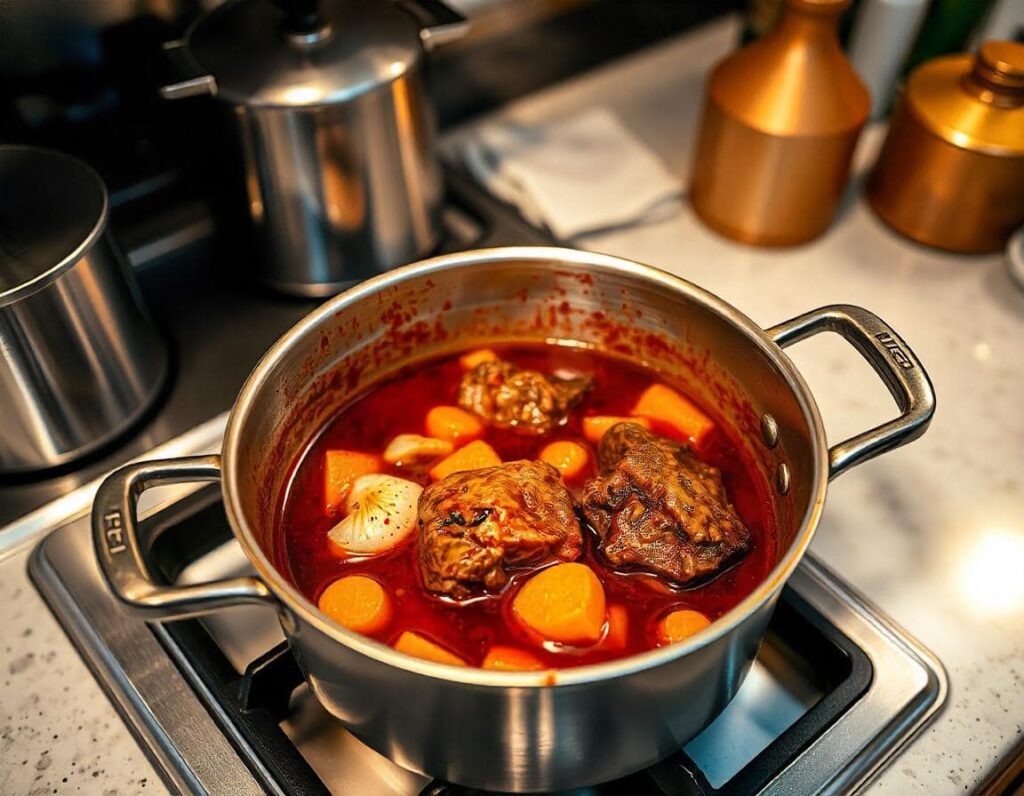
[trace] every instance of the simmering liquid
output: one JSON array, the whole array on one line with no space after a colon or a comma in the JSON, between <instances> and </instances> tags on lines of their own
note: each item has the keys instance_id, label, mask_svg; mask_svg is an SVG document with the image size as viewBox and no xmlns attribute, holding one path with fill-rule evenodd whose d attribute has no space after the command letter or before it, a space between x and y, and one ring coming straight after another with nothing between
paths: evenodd
<instances>
[{"instance_id":1,"label":"simmering liquid","mask_svg":"<svg viewBox=\"0 0 1024 796\"><path fill-rule=\"evenodd\" d=\"M702 460L720 469L730 499L752 535L752 546L745 556L711 580L683 589L652 575L615 569L601 556L595 531L584 526L584 550L579 560L591 567L602 581L609 605L622 604L629 616L626 648L610 650L601 644L582 649L538 645L511 616L512 597L538 566L513 572L503 591L459 603L424 590L419 573L416 534L392 551L370 558L340 559L329 550L327 533L340 518L326 515L324 507L324 457L330 448L381 453L392 438L401 433L423 433L423 420L430 407L455 404L462 371L457 356L423 362L380 384L341 410L294 463L280 500L279 531L283 536L277 565L314 604L325 588L342 575L366 574L384 585L393 597L394 619L374 638L390 645L409 629L447 648L472 665L479 665L492 644L510 645L529 650L547 666L561 668L597 663L645 651L657 646L656 622L675 608L692 608L715 620L736 605L760 583L777 560L777 542L768 488L760 473L731 437L712 405L701 407L717 424L696 452ZM654 373L626 361L589 350L539 344L495 348L501 358L548 375L562 369L591 376L595 384L582 403L573 409L566 424L546 437L523 436L489 427L484 438L505 461L538 458L539 451L553 440L571 440L587 446L591 453L588 477L595 475L596 450L583 439L581 417L588 415L627 415L643 389L660 380ZM427 485L430 479L390 465L384 472ZM584 478L567 485L578 496Z\"/></svg>"}]
</instances>

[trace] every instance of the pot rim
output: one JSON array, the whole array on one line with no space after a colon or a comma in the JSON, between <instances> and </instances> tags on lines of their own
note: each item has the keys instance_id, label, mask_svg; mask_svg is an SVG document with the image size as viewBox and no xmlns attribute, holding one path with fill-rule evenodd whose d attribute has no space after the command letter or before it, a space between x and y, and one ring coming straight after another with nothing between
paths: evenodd
<instances>
[{"instance_id":1,"label":"pot rim","mask_svg":"<svg viewBox=\"0 0 1024 796\"><path fill-rule=\"evenodd\" d=\"M12 152L21 151L65 161L68 165L94 180L102 198L101 209L95 222L79 243L63 257L34 275L6 289L0 290L0 308L15 304L35 294L58 280L64 273L72 268L85 258L105 232L108 224L110 201L106 186L98 172L89 164L67 153L46 147L21 144L2 144L0 148L0 152Z\"/></svg>"},{"instance_id":2,"label":"pot rim","mask_svg":"<svg viewBox=\"0 0 1024 796\"><path fill-rule=\"evenodd\" d=\"M236 537L259 576L286 609L334 641L376 661L425 677L483 687L549 687L578 686L617 678L665 665L728 635L779 592L802 559L818 525L828 484L827 442L820 414L810 391L796 367L760 326L727 302L695 284L657 268L620 257L557 247L505 247L468 251L434 257L379 275L336 296L298 322L270 348L246 380L229 415L222 449L222 491L227 517ZM328 619L276 569L267 557L245 519L237 498L239 477L235 467L246 419L256 395L271 371L295 343L323 320L379 291L409 279L480 263L509 260L548 262L572 270L625 273L698 301L741 329L780 370L795 395L814 437L812 497L793 542L771 571L751 594L704 630L684 641L604 663L535 672L505 672L435 663L401 653L388 646L344 628Z\"/></svg>"}]
</instances>

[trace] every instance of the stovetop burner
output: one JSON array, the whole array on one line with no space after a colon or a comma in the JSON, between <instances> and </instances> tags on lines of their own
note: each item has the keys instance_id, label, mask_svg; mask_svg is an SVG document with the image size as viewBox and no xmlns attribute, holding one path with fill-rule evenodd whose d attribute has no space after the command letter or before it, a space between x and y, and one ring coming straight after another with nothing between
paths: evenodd
<instances>
[{"instance_id":1,"label":"stovetop burner","mask_svg":"<svg viewBox=\"0 0 1024 796\"><path fill-rule=\"evenodd\" d=\"M238 608L201 619L148 624L125 613L102 581L93 553L87 517L52 532L36 549L29 567L33 580L169 785L185 793L315 793L465 796L478 793L405 771L360 743L327 714L308 691L271 610L260 607ZM757 659L735 700L704 732L667 760L627 778L576 792L590 794L794 794L852 790L863 785L937 712L946 695L945 674L932 655L809 556L794 574L783 595ZM173 498L147 516L140 531L157 573L168 582L200 582L249 572L248 562L231 536L217 492L209 487L196 491L177 487Z\"/></svg>"}]
</instances>

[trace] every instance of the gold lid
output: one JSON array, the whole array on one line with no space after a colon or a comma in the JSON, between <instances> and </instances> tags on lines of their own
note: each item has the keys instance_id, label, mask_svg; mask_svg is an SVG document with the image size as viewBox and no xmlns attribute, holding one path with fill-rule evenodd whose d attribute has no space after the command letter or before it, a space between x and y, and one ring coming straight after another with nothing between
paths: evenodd
<instances>
[{"instance_id":1,"label":"gold lid","mask_svg":"<svg viewBox=\"0 0 1024 796\"><path fill-rule=\"evenodd\" d=\"M1024 45L1003 41L991 41L983 44L977 55L961 54L937 58L922 65L911 74L906 87L906 100L910 109L931 131L950 143L961 148L1001 156L1024 156Z\"/></svg>"},{"instance_id":2,"label":"gold lid","mask_svg":"<svg viewBox=\"0 0 1024 796\"><path fill-rule=\"evenodd\" d=\"M979 50L974 69L977 76L1014 94L1024 92L1024 45L1011 42L994 40L984 43ZM1024 95L1022 95L1018 104L1024 104Z\"/></svg>"}]
</instances>

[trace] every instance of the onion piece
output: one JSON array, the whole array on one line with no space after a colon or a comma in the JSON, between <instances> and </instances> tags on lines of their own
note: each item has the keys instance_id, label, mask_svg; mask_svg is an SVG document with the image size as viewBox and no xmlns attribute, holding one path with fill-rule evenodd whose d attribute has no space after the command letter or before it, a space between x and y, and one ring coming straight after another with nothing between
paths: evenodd
<instances>
[{"instance_id":1,"label":"onion piece","mask_svg":"<svg viewBox=\"0 0 1024 796\"><path fill-rule=\"evenodd\" d=\"M339 553L351 555L373 555L392 549L405 540L416 527L418 499L423 488L416 483L388 475L370 474L359 477L353 484L346 502L346 516L328 532L329 543Z\"/></svg>"},{"instance_id":2,"label":"onion piece","mask_svg":"<svg viewBox=\"0 0 1024 796\"><path fill-rule=\"evenodd\" d=\"M451 441L409 433L398 435L390 441L383 454L384 460L389 463L399 465L408 465L428 461L451 454L455 448Z\"/></svg>"}]
</instances>

